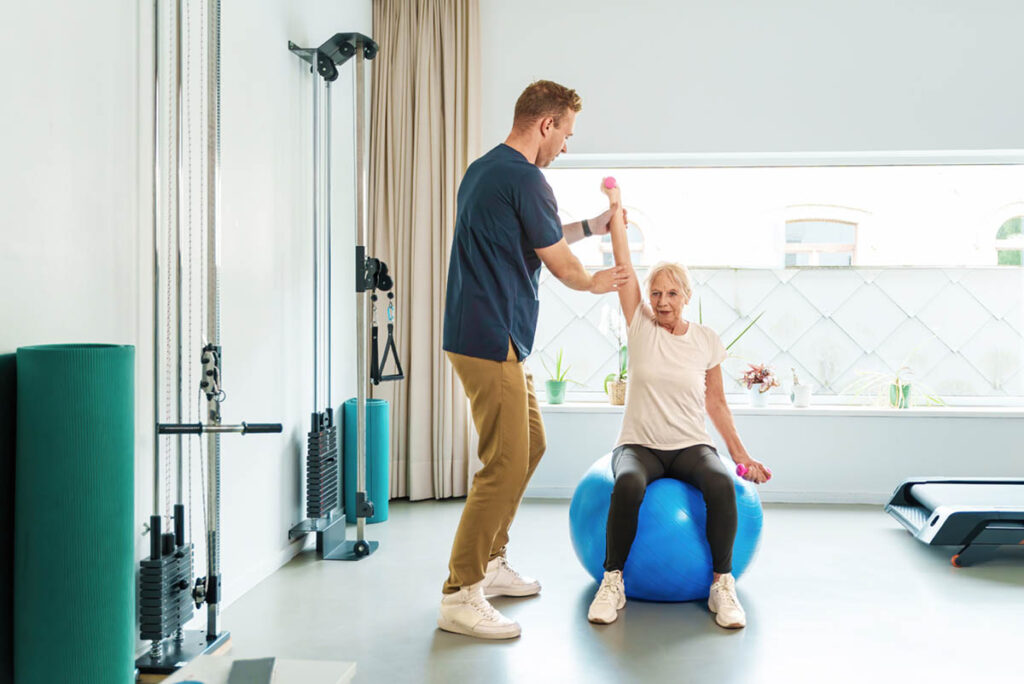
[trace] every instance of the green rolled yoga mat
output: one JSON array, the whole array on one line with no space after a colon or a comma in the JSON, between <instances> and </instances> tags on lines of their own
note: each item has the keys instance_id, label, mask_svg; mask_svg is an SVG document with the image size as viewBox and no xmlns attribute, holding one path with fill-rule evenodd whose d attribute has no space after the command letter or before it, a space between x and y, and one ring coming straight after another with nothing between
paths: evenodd
<instances>
[{"instance_id":1,"label":"green rolled yoga mat","mask_svg":"<svg viewBox=\"0 0 1024 684\"><path fill-rule=\"evenodd\" d=\"M0 354L0 537L6 545L13 538L14 526L14 483L16 396L16 367L14 354ZM10 684L13 680L13 554L7 553L0 557L0 684Z\"/></svg>"},{"instance_id":2,"label":"green rolled yoga mat","mask_svg":"<svg viewBox=\"0 0 1024 684\"><path fill-rule=\"evenodd\" d=\"M17 437L15 503L15 586L14 609L15 669L16 684L129 684L134 681L134 616L135 610L133 533L134 451L134 347L112 345L46 345L17 349Z\"/></svg>"},{"instance_id":3,"label":"green rolled yoga mat","mask_svg":"<svg viewBox=\"0 0 1024 684\"><path fill-rule=\"evenodd\" d=\"M389 405L385 399L366 399L366 490L368 497L374 504L374 515L365 519L368 524L386 521L388 516L389 492L389 456L390 452ZM343 462L344 502L346 517L349 522L356 522L355 498L357 479L357 399L349 399L343 404L344 420L344 449Z\"/></svg>"}]
</instances>

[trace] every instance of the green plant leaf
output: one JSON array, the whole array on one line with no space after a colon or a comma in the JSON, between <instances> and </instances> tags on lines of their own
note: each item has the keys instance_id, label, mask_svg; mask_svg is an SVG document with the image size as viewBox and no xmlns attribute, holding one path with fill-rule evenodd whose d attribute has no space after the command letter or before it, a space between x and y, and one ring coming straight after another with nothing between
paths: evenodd
<instances>
[{"instance_id":1,"label":"green plant leaf","mask_svg":"<svg viewBox=\"0 0 1024 684\"><path fill-rule=\"evenodd\" d=\"M611 382L615 380L617 373L611 373L606 376L604 380L603 387L605 394L608 394L608 386Z\"/></svg>"},{"instance_id":2,"label":"green plant leaf","mask_svg":"<svg viewBox=\"0 0 1024 684\"><path fill-rule=\"evenodd\" d=\"M726 351L727 351L741 339L749 330L753 325L757 323L759 319L766 313L762 311L725 347Z\"/></svg>"},{"instance_id":3,"label":"green plant leaf","mask_svg":"<svg viewBox=\"0 0 1024 684\"><path fill-rule=\"evenodd\" d=\"M541 357L541 361L542 365L547 373L549 377L549 378L554 379L554 375L546 364L546 363L543 358L544 357Z\"/></svg>"}]
</instances>

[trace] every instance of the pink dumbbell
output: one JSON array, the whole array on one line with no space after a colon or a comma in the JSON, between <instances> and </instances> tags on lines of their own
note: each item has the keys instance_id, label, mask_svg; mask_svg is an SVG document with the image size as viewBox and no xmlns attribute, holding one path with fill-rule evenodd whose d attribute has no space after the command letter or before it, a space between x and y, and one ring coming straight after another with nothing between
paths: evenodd
<instances>
[{"instance_id":1,"label":"pink dumbbell","mask_svg":"<svg viewBox=\"0 0 1024 684\"><path fill-rule=\"evenodd\" d=\"M744 477L748 469L743 463L739 463L736 468L736 472L740 477ZM772 474L769 468L765 465L765 470L768 476L770 480Z\"/></svg>"},{"instance_id":2,"label":"pink dumbbell","mask_svg":"<svg viewBox=\"0 0 1024 684\"><path fill-rule=\"evenodd\" d=\"M604 178L603 183L605 188L610 189L615 188L617 184L614 177L609 176Z\"/></svg>"}]
</instances>

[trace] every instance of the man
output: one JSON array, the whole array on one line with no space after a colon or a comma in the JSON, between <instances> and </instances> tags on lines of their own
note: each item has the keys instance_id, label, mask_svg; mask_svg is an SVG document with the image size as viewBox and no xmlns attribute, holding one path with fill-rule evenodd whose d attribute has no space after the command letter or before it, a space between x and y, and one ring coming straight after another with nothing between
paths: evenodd
<instances>
[{"instance_id":1,"label":"man","mask_svg":"<svg viewBox=\"0 0 1024 684\"><path fill-rule=\"evenodd\" d=\"M626 270L616 267L589 275L567 244L590 235L607 233L611 210L592 220L561 226L555 198L540 169L548 166L566 147L582 104L576 92L550 81L537 81L525 89L516 103L513 127L506 140L469 166L459 188L456 226L448 276L443 346L466 391L479 437L479 455L484 467L475 475L455 537L437 625L444 630L481 638L500 639L519 637L520 626L493 608L484 595L527 596L540 592L540 583L511 569L505 557L508 532L524 490L545 449L544 430L531 379L524 374L522 363L532 349L538 312L537 288L541 263L568 287L598 294L613 291L627 280Z\"/></svg>"}]
</instances>

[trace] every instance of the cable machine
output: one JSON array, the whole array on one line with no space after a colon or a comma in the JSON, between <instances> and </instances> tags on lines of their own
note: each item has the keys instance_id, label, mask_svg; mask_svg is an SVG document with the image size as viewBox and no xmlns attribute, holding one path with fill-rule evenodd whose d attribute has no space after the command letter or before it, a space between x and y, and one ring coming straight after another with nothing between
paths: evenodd
<instances>
[{"instance_id":1,"label":"cable machine","mask_svg":"<svg viewBox=\"0 0 1024 684\"><path fill-rule=\"evenodd\" d=\"M172 0L164 5L167 41L160 42L161 3L156 2L154 118L154 314L154 412L157 436L154 441L154 512L149 522L150 556L140 562L139 599L140 639L151 641L150 651L135 662L141 673L170 673L202 653L214 651L227 641L229 634L219 629L219 606L221 599L220 536L221 434L282 433L281 423L222 423L221 404L226 400L222 372L218 260L219 238L220 86L220 0L208 0L200 40L205 80L194 87L190 79L182 99L182 10L191 11L189 0ZM203 437L196 444L201 466L205 440L206 472L201 469L207 576L194 579L194 544L186 533L185 485L191 499L191 437ZM192 262L199 263L200 305L205 314L197 336L200 341L197 396L205 397L205 420L200 398L195 415L187 411L184 390L194 379L185 371L194 367L187 357L195 336L192 329ZM206 240L194 245L192 228L193 188L191 145L194 136L203 139L200 220ZM176 496L172 515L173 531L164 531L164 518L161 514L161 482L165 485L164 505L170 504L170 462L175 461ZM204 114L203 131L192 135L193 104L190 99L193 87L204 95L195 106ZM205 603L207 610L206 631L182 629ZM191 76L190 42L185 49L185 71ZM189 476L185 479L183 451L188 450ZM161 136L162 113L166 115L165 136ZM191 31L190 15L186 15L185 30ZM161 62L169 78L161 80ZM182 149L188 149L186 164L182 162ZM166 354L161 365L161 338ZM181 205L186 204L187 217L182 216Z\"/></svg>"},{"instance_id":2,"label":"cable machine","mask_svg":"<svg viewBox=\"0 0 1024 684\"><path fill-rule=\"evenodd\" d=\"M289 41L287 49L309 65L312 78L314 285L314 408L311 419L306 464L307 493L306 504L307 518L289 531L289 539L297 539L311 532L315 533L317 554L323 560L358 560L371 554L379 544L365 539L365 520L373 516L374 507L366 492L366 400L368 393L367 360L367 294L372 299L374 311L373 340L370 378L375 382L404 379L393 340L393 281L384 262L365 255L368 232L366 210L367 169L365 161L365 61L374 59L379 48L371 38L359 33L337 33L317 48L302 48ZM355 57L355 146L357 242L355 250L357 413L356 540L346 540L341 460L338 449L337 428L331 396L331 187L331 92L340 66ZM375 316L377 291L388 292L388 338L383 357L378 363L378 336ZM382 375L390 352L398 372Z\"/></svg>"}]
</instances>

